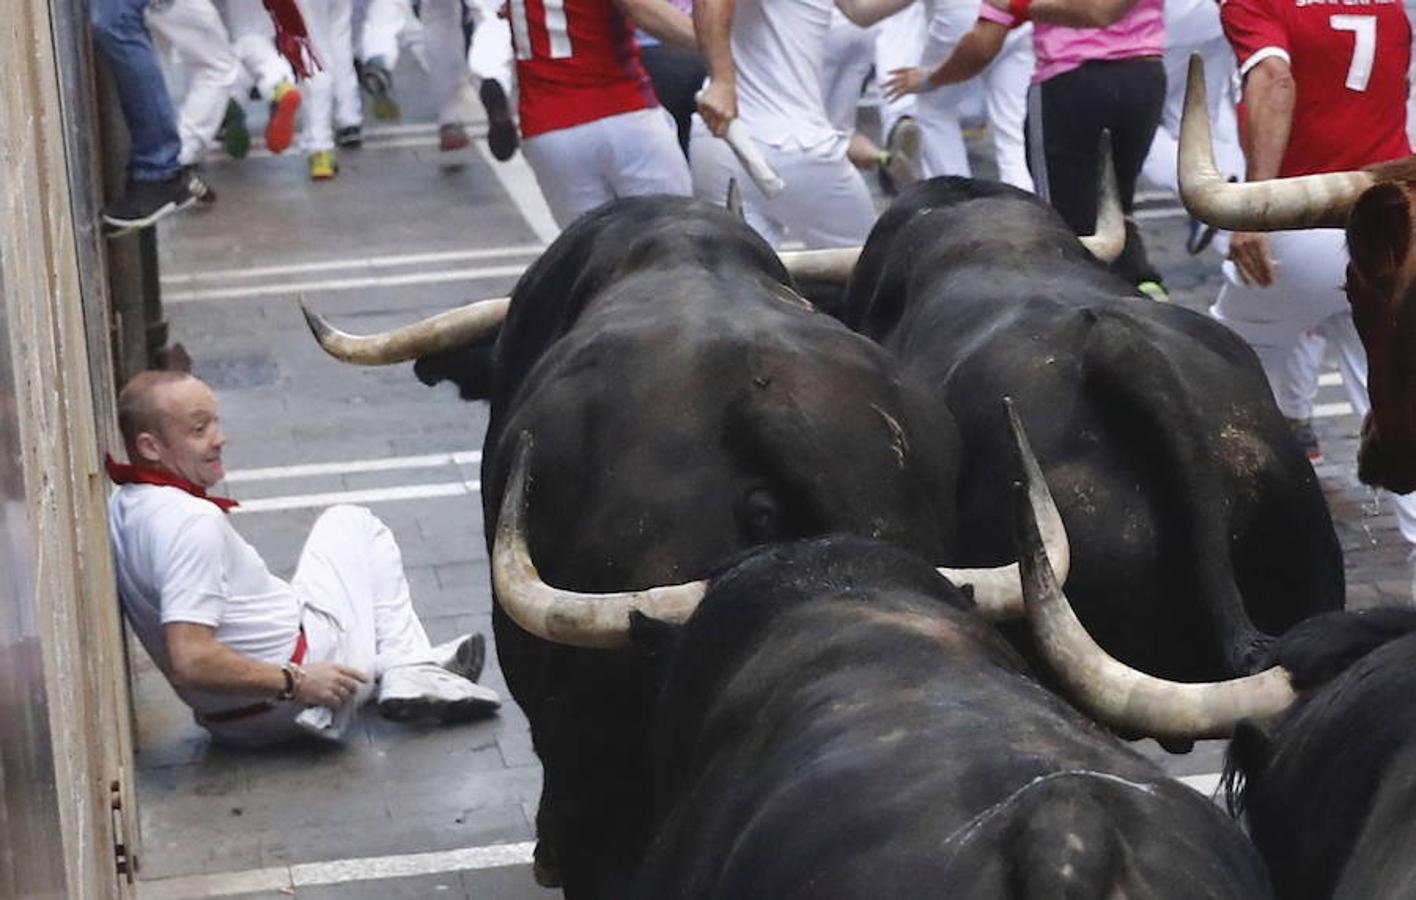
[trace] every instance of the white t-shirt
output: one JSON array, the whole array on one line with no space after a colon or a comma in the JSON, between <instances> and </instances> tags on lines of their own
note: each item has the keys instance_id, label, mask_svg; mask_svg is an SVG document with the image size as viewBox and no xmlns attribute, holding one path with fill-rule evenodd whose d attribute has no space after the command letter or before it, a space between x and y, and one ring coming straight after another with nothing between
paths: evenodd
<instances>
[{"instance_id":1,"label":"white t-shirt","mask_svg":"<svg viewBox=\"0 0 1416 900\"><path fill-rule=\"evenodd\" d=\"M290 659L301 620L302 602L291 585L271 574L259 554L233 529L228 517L217 506L175 487L140 484L122 485L109 499L109 529L120 596L131 624L149 654L165 672L170 669L163 626L176 621L214 626L218 642L256 660L277 663ZM199 713L217 712L241 705L236 697L178 690L183 699Z\"/></svg>"},{"instance_id":2,"label":"white t-shirt","mask_svg":"<svg viewBox=\"0 0 1416 900\"><path fill-rule=\"evenodd\" d=\"M834 128L827 117L822 91L825 48L831 22L832 0L740 0L735 7L731 41L737 76L737 95L739 116L754 138L772 147L844 153L847 136Z\"/></svg>"}]
</instances>

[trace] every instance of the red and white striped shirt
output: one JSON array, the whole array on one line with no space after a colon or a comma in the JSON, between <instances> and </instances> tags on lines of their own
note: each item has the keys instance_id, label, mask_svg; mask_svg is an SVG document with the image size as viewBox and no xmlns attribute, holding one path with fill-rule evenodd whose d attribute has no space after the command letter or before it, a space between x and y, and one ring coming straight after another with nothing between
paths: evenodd
<instances>
[{"instance_id":1,"label":"red and white striped shirt","mask_svg":"<svg viewBox=\"0 0 1416 900\"><path fill-rule=\"evenodd\" d=\"M575 126L610 116L659 105L643 65L632 27L611 0L510 0L509 5L519 84L519 114L523 138L547 132Z\"/></svg>"}]
</instances>

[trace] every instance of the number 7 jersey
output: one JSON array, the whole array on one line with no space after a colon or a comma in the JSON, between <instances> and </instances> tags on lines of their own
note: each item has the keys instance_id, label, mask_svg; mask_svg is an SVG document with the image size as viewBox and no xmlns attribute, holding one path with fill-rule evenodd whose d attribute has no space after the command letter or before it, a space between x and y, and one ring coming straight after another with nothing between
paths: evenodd
<instances>
[{"instance_id":1,"label":"number 7 jersey","mask_svg":"<svg viewBox=\"0 0 1416 900\"><path fill-rule=\"evenodd\" d=\"M612 0L509 0L508 5L519 84L519 113L522 135L526 138L620 114L659 105L643 66L633 29Z\"/></svg>"},{"instance_id":2,"label":"number 7 jersey","mask_svg":"<svg viewBox=\"0 0 1416 900\"><path fill-rule=\"evenodd\" d=\"M1401 0L1221 0L1221 17L1225 33L1235 51L1241 77L1266 58L1277 57L1287 61L1297 86L1291 133L1279 173L1280 177L1353 169L1410 155L1411 149L1406 136L1407 73L1411 50L1411 29ZM1246 117L1240 114L1241 129Z\"/></svg>"}]
</instances>

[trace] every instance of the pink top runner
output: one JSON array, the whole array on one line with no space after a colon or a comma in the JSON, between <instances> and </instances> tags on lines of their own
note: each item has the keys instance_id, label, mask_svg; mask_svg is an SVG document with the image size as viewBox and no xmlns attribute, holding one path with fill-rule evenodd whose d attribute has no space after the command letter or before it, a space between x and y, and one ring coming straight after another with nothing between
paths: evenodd
<instances>
[{"instance_id":1,"label":"pink top runner","mask_svg":"<svg viewBox=\"0 0 1416 900\"><path fill-rule=\"evenodd\" d=\"M1162 55L1164 46L1163 0L1140 0L1125 16L1107 28L1073 28L1034 22L1033 39L1036 62L1032 83L1040 83L1077 68L1086 62L1124 59ZM986 2L981 5L979 18L1012 27L1016 21L1009 13L997 9Z\"/></svg>"}]
</instances>

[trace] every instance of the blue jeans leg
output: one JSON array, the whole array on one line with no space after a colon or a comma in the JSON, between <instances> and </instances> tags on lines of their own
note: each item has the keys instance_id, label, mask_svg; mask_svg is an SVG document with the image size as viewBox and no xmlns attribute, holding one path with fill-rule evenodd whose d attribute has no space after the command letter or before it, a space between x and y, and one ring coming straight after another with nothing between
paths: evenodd
<instances>
[{"instance_id":1,"label":"blue jeans leg","mask_svg":"<svg viewBox=\"0 0 1416 900\"><path fill-rule=\"evenodd\" d=\"M180 139L176 125L176 117L144 19L144 10L150 0L91 0L91 21L95 41L111 64L130 138L129 178L139 181L162 181L174 176L179 170Z\"/></svg>"}]
</instances>

